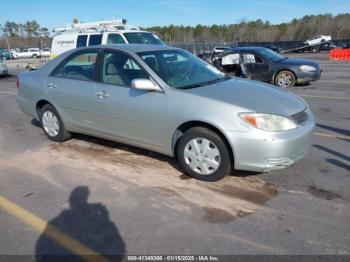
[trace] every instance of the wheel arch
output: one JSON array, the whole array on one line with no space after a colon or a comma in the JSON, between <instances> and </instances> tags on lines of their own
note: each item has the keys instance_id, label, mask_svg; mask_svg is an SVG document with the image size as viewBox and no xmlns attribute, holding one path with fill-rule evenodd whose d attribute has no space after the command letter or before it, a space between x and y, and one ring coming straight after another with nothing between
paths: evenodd
<instances>
[{"instance_id":1,"label":"wheel arch","mask_svg":"<svg viewBox=\"0 0 350 262\"><path fill-rule=\"evenodd\" d=\"M203 121L195 120L191 120L193 121L188 121L183 123L176 128L173 134L172 138L171 149L174 156L176 157L176 151L178 143L181 137L185 132L191 128L196 127L203 127L208 129L214 132L222 138L228 149L230 154L230 156L232 163L234 163L235 155L235 153L232 145L224 134L222 130L214 125Z\"/></svg>"},{"instance_id":2,"label":"wheel arch","mask_svg":"<svg viewBox=\"0 0 350 262\"><path fill-rule=\"evenodd\" d=\"M41 110L43 107L44 106L47 104L48 104L54 107L54 105L47 100L43 99L39 100L36 104L36 113L39 120L40 120L41 116Z\"/></svg>"}]
</instances>

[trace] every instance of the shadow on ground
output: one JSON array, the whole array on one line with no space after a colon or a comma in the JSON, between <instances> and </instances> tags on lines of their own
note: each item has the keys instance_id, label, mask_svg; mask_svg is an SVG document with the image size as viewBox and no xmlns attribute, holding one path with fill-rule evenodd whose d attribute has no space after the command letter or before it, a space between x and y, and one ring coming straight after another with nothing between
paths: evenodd
<instances>
[{"instance_id":1,"label":"shadow on ground","mask_svg":"<svg viewBox=\"0 0 350 262\"><path fill-rule=\"evenodd\" d=\"M109 218L109 214L107 209L102 203L88 203L89 191L88 187L83 186L79 186L72 191L69 198L70 207L62 212L56 217L50 221L36 243L36 248L35 252L37 261L85 261L87 257L76 257L72 250L79 249L74 241L76 241L93 251L103 256L109 256L110 261L121 261L126 251L126 246L115 225ZM100 256L92 259L98 261ZM71 240L65 238L67 235ZM65 236L60 235L62 232Z\"/></svg>"}]
</instances>

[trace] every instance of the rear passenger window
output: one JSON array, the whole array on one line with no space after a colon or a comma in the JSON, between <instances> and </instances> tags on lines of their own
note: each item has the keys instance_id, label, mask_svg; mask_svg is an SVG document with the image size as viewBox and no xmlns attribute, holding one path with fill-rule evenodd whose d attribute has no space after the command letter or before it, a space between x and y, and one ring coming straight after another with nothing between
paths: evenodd
<instances>
[{"instance_id":1,"label":"rear passenger window","mask_svg":"<svg viewBox=\"0 0 350 262\"><path fill-rule=\"evenodd\" d=\"M107 44L124 44L125 42L123 38L120 34L110 34L108 35Z\"/></svg>"},{"instance_id":2,"label":"rear passenger window","mask_svg":"<svg viewBox=\"0 0 350 262\"><path fill-rule=\"evenodd\" d=\"M90 35L89 40L89 46L100 45L102 41L102 34L98 34L100 35Z\"/></svg>"},{"instance_id":3,"label":"rear passenger window","mask_svg":"<svg viewBox=\"0 0 350 262\"><path fill-rule=\"evenodd\" d=\"M87 51L89 52L80 53L74 56L65 63L61 65L54 71L53 76L56 77L71 79L80 80L94 80L94 76L95 70L96 65L97 51Z\"/></svg>"},{"instance_id":4,"label":"rear passenger window","mask_svg":"<svg viewBox=\"0 0 350 262\"><path fill-rule=\"evenodd\" d=\"M102 73L102 82L122 86L131 86L132 80L137 79L149 79L148 74L138 66L134 59L123 53L115 52L107 52L104 56L103 66Z\"/></svg>"},{"instance_id":5,"label":"rear passenger window","mask_svg":"<svg viewBox=\"0 0 350 262\"><path fill-rule=\"evenodd\" d=\"M77 39L77 46L76 46L77 48L81 47L85 47L87 43L87 35L79 35Z\"/></svg>"}]
</instances>

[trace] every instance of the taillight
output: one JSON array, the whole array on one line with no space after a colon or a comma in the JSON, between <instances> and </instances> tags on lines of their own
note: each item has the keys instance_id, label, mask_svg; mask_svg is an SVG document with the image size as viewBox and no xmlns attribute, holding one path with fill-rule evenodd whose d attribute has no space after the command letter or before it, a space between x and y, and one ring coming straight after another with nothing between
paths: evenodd
<instances>
[{"instance_id":1,"label":"taillight","mask_svg":"<svg viewBox=\"0 0 350 262\"><path fill-rule=\"evenodd\" d=\"M16 86L18 90L19 88L19 86L20 82L18 76L16 78Z\"/></svg>"}]
</instances>

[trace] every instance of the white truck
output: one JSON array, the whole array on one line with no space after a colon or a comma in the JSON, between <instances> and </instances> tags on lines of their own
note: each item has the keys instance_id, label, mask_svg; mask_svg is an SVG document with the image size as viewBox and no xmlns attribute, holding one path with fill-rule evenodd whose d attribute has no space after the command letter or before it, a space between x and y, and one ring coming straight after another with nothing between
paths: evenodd
<instances>
[{"instance_id":1,"label":"white truck","mask_svg":"<svg viewBox=\"0 0 350 262\"><path fill-rule=\"evenodd\" d=\"M26 49L22 49L18 52L16 52L17 56L18 59L25 58L33 58L35 59L41 57L41 52L39 48L24 48Z\"/></svg>"},{"instance_id":2,"label":"white truck","mask_svg":"<svg viewBox=\"0 0 350 262\"><path fill-rule=\"evenodd\" d=\"M82 23L76 22L64 28L55 29L56 34L53 39L51 49L51 59L52 59L65 52L72 49L81 47L108 44L146 44L165 45L165 43L154 33L141 30L138 27L126 25L126 19L117 19L115 20L111 20L95 22Z\"/></svg>"}]
</instances>

